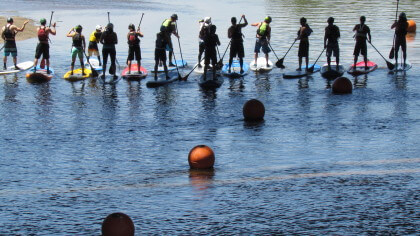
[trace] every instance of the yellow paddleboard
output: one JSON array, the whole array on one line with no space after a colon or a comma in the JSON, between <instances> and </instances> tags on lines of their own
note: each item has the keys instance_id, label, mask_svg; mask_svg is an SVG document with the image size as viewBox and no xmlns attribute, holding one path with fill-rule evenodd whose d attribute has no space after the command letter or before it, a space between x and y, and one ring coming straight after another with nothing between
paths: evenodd
<instances>
[{"instance_id":1,"label":"yellow paddleboard","mask_svg":"<svg viewBox=\"0 0 420 236\"><path fill-rule=\"evenodd\" d=\"M80 68L78 69L73 70L73 75L71 75L71 71L69 71L65 74L64 74L63 78L69 81L76 81L83 80L91 76L92 72L90 69L84 69L84 76L82 73L82 69Z\"/></svg>"}]
</instances>

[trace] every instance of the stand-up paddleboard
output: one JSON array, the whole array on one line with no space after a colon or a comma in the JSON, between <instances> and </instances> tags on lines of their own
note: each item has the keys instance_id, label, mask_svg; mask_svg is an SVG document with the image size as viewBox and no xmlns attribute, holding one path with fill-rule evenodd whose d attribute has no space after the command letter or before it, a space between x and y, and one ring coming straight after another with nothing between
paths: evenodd
<instances>
[{"instance_id":1,"label":"stand-up paddleboard","mask_svg":"<svg viewBox=\"0 0 420 236\"><path fill-rule=\"evenodd\" d=\"M183 67L187 66L187 61L183 60L177 60L175 61L175 60L171 62L175 65L178 65L178 67ZM176 70L176 66L170 66L167 64L168 71L171 71ZM160 65L159 64L157 72L164 72L164 67ZM155 72L153 67L153 70L152 68L151 72Z\"/></svg>"},{"instance_id":2,"label":"stand-up paddleboard","mask_svg":"<svg viewBox=\"0 0 420 236\"><path fill-rule=\"evenodd\" d=\"M199 80L198 81L199 86L204 89L214 89L218 88L222 85L224 81L222 76L218 73L216 73L216 77L214 79L213 74L213 72L211 71L207 71L206 76L206 80L204 80L204 74L200 76Z\"/></svg>"},{"instance_id":3,"label":"stand-up paddleboard","mask_svg":"<svg viewBox=\"0 0 420 236\"><path fill-rule=\"evenodd\" d=\"M345 69L343 65L339 64L337 69L337 66L335 62L331 62L330 67L331 68L329 68L327 63L322 66L321 70L321 74L324 78L329 79L334 79L343 75L345 71Z\"/></svg>"},{"instance_id":4,"label":"stand-up paddleboard","mask_svg":"<svg viewBox=\"0 0 420 236\"><path fill-rule=\"evenodd\" d=\"M405 65L403 64L405 63L399 63L395 64L395 66L393 70L395 72L404 72L410 70L412 68L412 64L407 61Z\"/></svg>"},{"instance_id":5,"label":"stand-up paddleboard","mask_svg":"<svg viewBox=\"0 0 420 236\"><path fill-rule=\"evenodd\" d=\"M33 61L25 61L27 62L18 63L17 66L21 69L16 70L15 67L16 66L10 66L5 70L0 70L0 74L7 74L16 73L27 70L33 67L34 63Z\"/></svg>"},{"instance_id":6,"label":"stand-up paddleboard","mask_svg":"<svg viewBox=\"0 0 420 236\"><path fill-rule=\"evenodd\" d=\"M243 72L241 74L241 68L240 64L238 60L234 60L232 63L230 73L229 70L229 63L225 64L222 69L222 74L232 78L236 78L244 76L248 73L249 67L250 66L245 63L243 63L243 67L242 68Z\"/></svg>"},{"instance_id":7,"label":"stand-up paddleboard","mask_svg":"<svg viewBox=\"0 0 420 236\"><path fill-rule=\"evenodd\" d=\"M144 67L140 66L140 74L138 68L138 64L131 64L131 69L129 74L129 68L128 66L122 71L121 76L126 79L131 80L139 80L145 78L148 74L147 70Z\"/></svg>"},{"instance_id":8,"label":"stand-up paddleboard","mask_svg":"<svg viewBox=\"0 0 420 236\"><path fill-rule=\"evenodd\" d=\"M165 85L179 80L179 76L177 72L172 71L168 73L169 78L166 78L166 77L165 73L160 74L159 73L158 78L156 81L154 78L146 83L146 86L150 88L153 88Z\"/></svg>"},{"instance_id":9,"label":"stand-up paddleboard","mask_svg":"<svg viewBox=\"0 0 420 236\"><path fill-rule=\"evenodd\" d=\"M110 84L112 85L118 83L121 78L122 77L118 75L120 74L113 74L115 75L109 74L102 74L99 76L99 80L103 83L106 84Z\"/></svg>"},{"instance_id":10,"label":"stand-up paddleboard","mask_svg":"<svg viewBox=\"0 0 420 236\"><path fill-rule=\"evenodd\" d=\"M267 62L265 57L261 57L257 58L257 62L254 61L256 60L251 61L249 67L252 71L259 72L268 72L272 70L273 68L273 64L271 60L268 60L268 65L267 67Z\"/></svg>"},{"instance_id":11,"label":"stand-up paddleboard","mask_svg":"<svg viewBox=\"0 0 420 236\"><path fill-rule=\"evenodd\" d=\"M82 73L82 69L81 68L73 70L73 74L71 74L71 71L68 71L68 72L64 74L63 78L68 81L73 82L86 79L87 78L91 76L92 72L90 69L84 68L84 76Z\"/></svg>"},{"instance_id":12,"label":"stand-up paddleboard","mask_svg":"<svg viewBox=\"0 0 420 236\"><path fill-rule=\"evenodd\" d=\"M313 72L310 72L306 70L306 64L305 66L301 66L301 70L292 71L288 71L283 74L283 78L288 79L299 78L304 77L310 75L319 71L321 67L318 65L310 64L309 63L308 68L312 68L313 65Z\"/></svg>"},{"instance_id":13,"label":"stand-up paddleboard","mask_svg":"<svg viewBox=\"0 0 420 236\"><path fill-rule=\"evenodd\" d=\"M46 66L44 69L39 66L37 66L35 72L34 68L30 69L30 70L26 75L27 81L31 83L42 83L50 81L54 75L54 70L51 68L50 67L48 72Z\"/></svg>"},{"instance_id":14,"label":"stand-up paddleboard","mask_svg":"<svg viewBox=\"0 0 420 236\"><path fill-rule=\"evenodd\" d=\"M103 70L102 66L100 66L99 60L95 58L90 58L89 61L92 66L94 70L98 71L102 71ZM91 67L88 62L86 58L85 63L85 68L91 69Z\"/></svg>"},{"instance_id":15,"label":"stand-up paddleboard","mask_svg":"<svg viewBox=\"0 0 420 236\"><path fill-rule=\"evenodd\" d=\"M194 72L201 74L205 73L204 72L204 66L205 64L203 59L200 63L201 66L196 65L199 63L196 63L194 67L195 67ZM212 65L210 63L209 68L210 69L212 69Z\"/></svg>"},{"instance_id":16,"label":"stand-up paddleboard","mask_svg":"<svg viewBox=\"0 0 420 236\"><path fill-rule=\"evenodd\" d=\"M352 75L356 75L367 74L377 69L378 65L375 63L371 61L368 61L367 64L367 70L365 67L365 62L363 61L356 63L356 67L355 68L353 63L349 68L347 72Z\"/></svg>"}]
</instances>

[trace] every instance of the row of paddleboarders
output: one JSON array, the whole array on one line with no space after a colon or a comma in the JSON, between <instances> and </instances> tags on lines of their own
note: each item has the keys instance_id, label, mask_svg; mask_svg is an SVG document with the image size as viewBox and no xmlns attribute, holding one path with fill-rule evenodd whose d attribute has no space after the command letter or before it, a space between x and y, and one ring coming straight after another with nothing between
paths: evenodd
<instances>
[{"instance_id":1,"label":"row of paddleboarders","mask_svg":"<svg viewBox=\"0 0 420 236\"><path fill-rule=\"evenodd\" d=\"M109 56L111 61L109 73L115 75L116 65L116 51L115 46L118 42L118 37L111 22L104 28L98 25L89 38L88 55L85 54L86 44L85 37L82 33L83 28L79 25L73 28L67 33L67 37L72 38L72 55L71 70L73 71L76 59L78 57L84 74L84 54L88 59L93 55L98 57L99 63L103 70L103 75L105 75ZM155 53L155 73L159 65L163 65L166 76L168 77L166 50L169 52L169 66L175 66L172 59L174 55L171 37L172 34L179 39L176 21L179 19L176 13L169 18L163 21L156 36ZM198 66L201 66L202 55L204 52L204 73L208 70L210 65L215 69L217 65L217 52L220 41L216 31L217 27L212 23L210 16L200 20ZM236 17L231 18L231 25L227 32L230 39L229 72L232 64L233 58L238 57L242 74L244 52L242 28L248 25L247 18L243 14L238 24ZM262 21L250 25L257 28L254 52L255 64L261 49L265 55L267 66L269 66L269 53L273 50L270 44L271 36L271 26L272 18L268 16ZM27 20L20 28L13 24L13 18L8 18L7 23L2 29L1 35L5 42L4 47L3 69L7 69L6 65L8 55L12 56L15 69L19 69L17 65L17 51L15 37L18 32L24 31ZM42 55L49 72L49 35L56 35L56 23L46 26L47 20L43 17L37 30L39 42L35 51L34 69L38 62ZM325 28L324 41L324 50L326 48L327 62L330 69L331 57L335 57L337 68L339 64L339 48L340 28L334 24L334 17L329 17ZM367 70L367 42L371 43L371 36L370 29L366 24L366 16L360 16L360 23L354 26L353 30L355 33L354 66L357 62L358 56L362 54ZM128 50L127 64L129 69L133 60L137 60L137 73L141 73L140 69L141 61L140 38L144 36L140 29L140 25L136 28L133 24L129 24L127 36ZM399 19L392 24L391 29L395 29L394 49L395 60L397 66L399 48L401 48L405 67L407 57L406 46L406 37L408 24L406 16L404 12L399 15ZM298 70L302 69L302 59L305 58L307 71L309 60L309 37L313 31L303 16L300 20L300 27L294 42L300 41L298 54L299 62ZM103 44L101 63L98 43Z\"/></svg>"}]
</instances>

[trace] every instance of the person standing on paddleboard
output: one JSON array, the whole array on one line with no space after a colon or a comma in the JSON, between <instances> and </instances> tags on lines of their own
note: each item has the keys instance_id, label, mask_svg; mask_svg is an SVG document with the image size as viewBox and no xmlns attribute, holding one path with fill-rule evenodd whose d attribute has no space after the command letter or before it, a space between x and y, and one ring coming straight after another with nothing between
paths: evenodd
<instances>
[{"instance_id":1,"label":"person standing on paddleboard","mask_svg":"<svg viewBox=\"0 0 420 236\"><path fill-rule=\"evenodd\" d=\"M99 62L99 66L102 66L102 64L98 46L98 44L102 34L102 27L101 25L97 25L96 28L91 34L89 38L88 53L87 59L89 60L89 58L93 55L97 56Z\"/></svg>"},{"instance_id":2,"label":"person standing on paddleboard","mask_svg":"<svg viewBox=\"0 0 420 236\"><path fill-rule=\"evenodd\" d=\"M26 24L30 21L26 20L23 24L24 25L20 28L19 28L13 24L13 18L8 18L7 20L7 24L2 28L2 32L1 36L5 43L4 44L4 56L3 61L4 65L2 69L7 70L7 58L10 54L13 58L13 62L16 70L17 70L21 69L17 66L17 49L16 44L15 37L18 32L20 32L24 31Z\"/></svg>"},{"instance_id":3,"label":"person standing on paddleboard","mask_svg":"<svg viewBox=\"0 0 420 236\"><path fill-rule=\"evenodd\" d=\"M131 66L132 60L136 59L137 63L137 66L138 74L140 74L141 58L140 41L139 37L143 37L144 35L140 32L140 28L138 28L136 32L135 27L135 25L131 23L128 27L129 31L127 35L127 39L129 48L127 60L128 69L129 67L128 74L132 73L131 72Z\"/></svg>"},{"instance_id":4,"label":"person standing on paddleboard","mask_svg":"<svg viewBox=\"0 0 420 236\"><path fill-rule=\"evenodd\" d=\"M46 26L46 22L47 22L45 18L42 18L40 21L41 26L39 26L37 30L39 42L36 48L34 63L34 72L36 72L36 66L37 68L38 61L42 54L43 57L46 61L47 70L47 74L50 74L49 65L50 67L50 62L49 57L50 59L49 50L49 34L56 35L56 31L55 26L56 28L56 23L52 23L52 30L51 28Z\"/></svg>"},{"instance_id":5,"label":"person standing on paddleboard","mask_svg":"<svg viewBox=\"0 0 420 236\"><path fill-rule=\"evenodd\" d=\"M357 63L358 57L360 53L363 55L365 64L365 70L369 69L367 65L368 60L367 55L367 45L366 40L368 40L368 42L371 42L371 38L370 29L366 24L365 26L366 17L361 15L360 20L360 24L355 25L353 29L354 32L356 32L355 37L356 42L353 55L354 55L354 67L355 69Z\"/></svg>"},{"instance_id":6,"label":"person standing on paddleboard","mask_svg":"<svg viewBox=\"0 0 420 236\"><path fill-rule=\"evenodd\" d=\"M331 70L331 56L333 55L336 59L336 69L338 72L339 62L339 45L338 40L340 37L340 31L338 26L334 25L334 19L333 17L329 17L327 21L329 25L325 28L324 41L324 48L326 48L326 53L328 66L328 70Z\"/></svg>"},{"instance_id":7,"label":"person standing on paddleboard","mask_svg":"<svg viewBox=\"0 0 420 236\"><path fill-rule=\"evenodd\" d=\"M210 28L209 34L204 38L205 48L205 57L204 76L204 80L208 79L207 78L207 72L211 59L211 62L213 70L212 69L213 75L213 79L216 79L216 71L215 67L217 62L217 52L216 47L221 45L218 35L216 33L216 28L218 28L214 25L211 25Z\"/></svg>"},{"instance_id":8,"label":"person standing on paddleboard","mask_svg":"<svg viewBox=\"0 0 420 236\"><path fill-rule=\"evenodd\" d=\"M237 24L237 21L236 17L232 17L231 20L232 25L228 30L228 36L231 40L230 54L229 63L229 67L228 72L231 73L231 67L233 60L233 58L237 56L239 57L240 67L241 67L240 71L241 75L244 71L243 70L243 60L244 56L243 35L241 31L244 26L245 28L248 24L244 14L240 17L244 19L244 23L241 24Z\"/></svg>"},{"instance_id":9,"label":"person standing on paddleboard","mask_svg":"<svg viewBox=\"0 0 420 236\"><path fill-rule=\"evenodd\" d=\"M168 42L166 41L167 37L165 36L163 32L158 32L160 33L157 33L155 45L155 59L154 74L155 72L154 79L156 80L158 79L157 75L158 69L159 64L162 63L164 68L164 70L166 77L167 81L170 78L168 74L168 70L166 62L167 58L165 49L166 50Z\"/></svg>"},{"instance_id":10,"label":"person standing on paddleboard","mask_svg":"<svg viewBox=\"0 0 420 236\"><path fill-rule=\"evenodd\" d=\"M84 69L83 56L86 45L85 42L85 38L83 34L82 36L82 29L83 29L81 25L77 25L77 26L73 28L68 32L67 37L71 37L72 39L72 49L71 53L72 57L71 70L71 75L73 75L74 66L75 64L76 56L79 58L81 66L82 71L82 75L85 75Z\"/></svg>"},{"instance_id":11,"label":"person standing on paddleboard","mask_svg":"<svg viewBox=\"0 0 420 236\"><path fill-rule=\"evenodd\" d=\"M298 38L297 36L296 40L300 40L298 55L299 61L299 66L296 71L301 71L302 62L302 58L305 57L306 68L306 72L308 70L309 58L309 37L310 35L313 31L312 30L307 23L307 22L306 18L302 17L300 21L301 26L297 33Z\"/></svg>"},{"instance_id":12,"label":"person standing on paddleboard","mask_svg":"<svg viewBox=\"0 0 420 236\"><path fill-rule=\"evenodd\" d=\"M266 66L269 67L269 55L268 53L272 51L269 47L269 43L271 36L271 28L269 24L271 23L272 19L269 15L264 20L263 22L255 23L251 24L251 26L253 26L258 27L256 37L256 41L254 50L255 54L254 56L255 60L255 64L253 65L257 66L258 53L259 55L260 51L261 47L264 54L265 52L266 62Z\"/></svg>"},{"instance_id":13,"label":"person standing on paddleboard","mask_svg":"<svg viewBox=\"0 0 420 236\"><path fill-rule=\"evenodd\" d=\"M201 61L202 55L205 49L204 39L209 32L209 28L212 24L211 21L211 17L205 17L205 18L199 21L200 26L199 35L199 45L198 64L198 68L201 68Z\"/></svg>"},{"instance_id":14,"label":"person standing on paddleboard","mask_svg":"<svg viewBox=\"0 0 420 236\"><path fill-rule=\"evenodd\" d=\"M162 24L160 28L160 31L163 32L167 42L168 42L166 50L169 51L169 66L174 67L176 66L172 63L173 51L173 46L171 38L171 34L173 34L178 38L180 37L177 32L176 27L176 22L178 19L178 18L177 14L173 14L170 18L165 20Z\"/></svg>"},{"instance_id":15,"label":"person standing on paddleboard","mask_svg":"<svg viewBox=\"0 0 420 236\"><path fill-rule=\"evenodd\" d=\"M102 63L103 72L102 77L105 78L107 64L108 56L110 57L111 61L111 65L109 71L109 73L115 76L116 68L116 52L115 45L118 44L118 39L117 35L114 31L114 27L112 23L108 23L105 30L102 34L100 39L100 43L103 44L102 52L103 56L103 65Z\"/></svg>"},{"instance_id":16,"label":"person standing on paddleboard","mask_svg":"<svg viewBox=\"0 0 420 236\"><path fill-rule=\"evenodd\" d=\"M395 21L393 25L392 24L391 29L395 29L395 54L394 52L396 69L397 69L398 65L398 55L400 46L403 53L403 58L404 62L403 65L403 69L406 67L407 51L406 52L407 47L406 43L406 39L408 24L405 12L401 12L399 16L399 17L398 21Z\"/></svg>"}]
</instances>

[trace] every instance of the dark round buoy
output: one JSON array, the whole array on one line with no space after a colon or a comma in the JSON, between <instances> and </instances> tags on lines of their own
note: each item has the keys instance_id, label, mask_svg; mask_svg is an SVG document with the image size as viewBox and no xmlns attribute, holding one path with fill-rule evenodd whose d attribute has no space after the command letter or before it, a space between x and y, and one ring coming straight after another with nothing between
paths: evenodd
<instances>
[{"instance_id":1,"label":"dark round buoy","mask_svg":"<svg viewBox=\"0 0 420 236\"><path fill-rule=\"evenodd\" d=\"M265 108L263 103L258 100L254 99L251 99L244 104L243 109L243 115L246 121L262 121L264 118L265 112Z\"/></svg>"},{"instance_id":2,"label":"dark round buoy","mask_svg":"<svg viewBox=\"0 0 420 236\"><path fill-rule=\"evenodd\" d=\"M332 86L332 92L336 94L347 94L352 93L352 89L353 87L352 83L348 78L344 77L340 77L336 79L335 79Z\"/></svg>"},{"instance_id":3,"label":"dark round buoy","mask_svg":"<svg viewBox=\"0 0 420 236\"><path fill-rule=\"evenodd\" d=\"M190 152L188 156L188 160L190 167L190 168L197 169L208 169L213 168L215 160L215 156L213 150L209 147L205 145L198 145L193 148Z\"/></svg>"},{"instance_id":4,"label":"dark round buoy","mask_svg":"<svg viewBox=\"0 0 420 236\"><path fill-rule=\"evenodd\" d=\"M416 22L413 20L409 20L407 21L408 23L407 31L412 33L415 32L416 32Z\"/></svg>"},{"instance_id":5,"label":"dark round buoy","mask_svg":"<svg viewBox=\"0 0 420 236\"><path fill-rule=\"evenodd\" d=\"M112 213L106 217L102 224L102 235L105 236L134 236L135 229L134 224L130 217L127 215L123 213Z\"/></svg>"}]
</instances>

